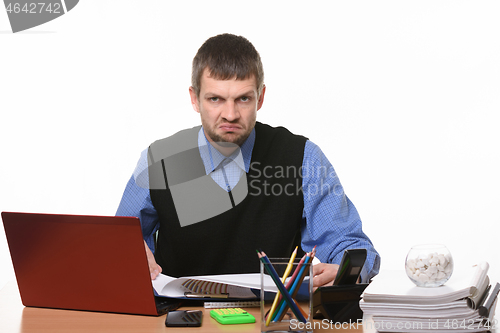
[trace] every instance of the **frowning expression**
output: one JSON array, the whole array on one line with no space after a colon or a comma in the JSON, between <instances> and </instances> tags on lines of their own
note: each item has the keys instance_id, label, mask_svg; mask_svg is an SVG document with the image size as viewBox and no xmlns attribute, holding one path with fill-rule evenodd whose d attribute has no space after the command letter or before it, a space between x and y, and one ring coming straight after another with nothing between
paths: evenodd
<instances>
[{"instance_id":1,"label":"frowning expression","mask_svg":"<svg viewBox=\"0 0 500 333\"><path fill-rule=\"evenodd\" d=\"M237 80L236 77L228 80L218 80L210 77L209 70L205 69L201 78L199 96L197 96L193 88L189 89L192 103L194 110L200 114L202 123L207 139L213 143L232 143L240 146L247 139L255 125L257 111L261 108L264 98L265 86L259 96L256 81L254 76L241 80Z\"/></svg>"}]
</instances>

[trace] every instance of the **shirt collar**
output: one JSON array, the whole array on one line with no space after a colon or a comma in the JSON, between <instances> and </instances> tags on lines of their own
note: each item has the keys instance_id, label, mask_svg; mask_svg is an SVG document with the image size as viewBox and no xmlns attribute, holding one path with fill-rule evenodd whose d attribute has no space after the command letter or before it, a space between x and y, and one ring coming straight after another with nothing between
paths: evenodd
<instances>
[{"instance_id":1,"label":"shirt collar","mask_svg":"<svg viewBox=\"0 0 500 333\"><path fill-rule=\"evenodd\" d=\"M202 160L204 164L206 173L207 175L214 171L226 157L210 144L204 133L203 126L198 133L198 144ZM233 161L243 170L248 174L251 161L251 157L255 141L255 129L253 129L249 136L241 146L241 147L234 152L231 156L227 157Z\"/></svg>"}]
</instances>

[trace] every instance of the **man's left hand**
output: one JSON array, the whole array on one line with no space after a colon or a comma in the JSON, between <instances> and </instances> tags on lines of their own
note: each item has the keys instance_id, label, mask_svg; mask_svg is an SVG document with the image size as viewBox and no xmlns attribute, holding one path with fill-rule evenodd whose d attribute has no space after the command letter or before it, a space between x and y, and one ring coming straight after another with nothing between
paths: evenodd
<instances>
[{"instance_id":1,"label":"man's left hand","mask_svg":"<svg viewBox=\"0 0 500 333\"><path fill-rule=\"evenodd\" d=\"M314 291L317 287L324 286L329 286L333 285L333 281L334 281L338 271L340 265L334 264L319 263L313 266L313 285Z\"/></svg>"}]
</instances>

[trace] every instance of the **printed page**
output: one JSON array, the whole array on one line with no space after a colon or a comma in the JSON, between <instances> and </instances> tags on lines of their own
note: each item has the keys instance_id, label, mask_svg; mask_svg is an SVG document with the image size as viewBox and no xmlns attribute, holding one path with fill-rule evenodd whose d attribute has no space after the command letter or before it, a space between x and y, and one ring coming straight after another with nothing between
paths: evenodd
<instances>
[{"instance_id":1,"label":"printed page","mask_svg":"<svg viewBox=\"0 0 500 333\"><path fill-rule=\"evenodd\" d=\"M171 297L184 297L184 292L191 291L182 285L186 280L190 279L215 282L230 285L229 292L231 297L244 298L245 294L248 298L251 295L247 293L250 292L254 298L256 296L248 289L255 289L260 290L261 286L260 273L255 273L251 274L232 274L220 275L198 276L179 278L179 279L162 274L152 281L153 286L156 292L161 295ZM272 279L269 275L264 275L264 285L266 291L275 292L278 290ZM233 296L233 294L239 295L241 296Z\"/></svg>"},{"instance_id":2,"label":"printed page","mask_svg":"<svg viewBox=\"0 0 500 333\"><path fill-rule=\"evenodd\" d=\"M227 298L256 298L256 295L252 292L250 288L243 287L208 281L184 278L179 278L167 284L162 290L161 294L168 295L172 297L183 297L187 295L184 293L200 295L200 297L213 298L218 298L227 295Z\"/></svg>"}]
</instances>

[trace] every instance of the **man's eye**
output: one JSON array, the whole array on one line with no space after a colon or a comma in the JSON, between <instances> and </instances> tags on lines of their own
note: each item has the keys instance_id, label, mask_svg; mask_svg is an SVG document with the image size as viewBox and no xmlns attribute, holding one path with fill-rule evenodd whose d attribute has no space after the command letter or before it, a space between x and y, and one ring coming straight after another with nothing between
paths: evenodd
<instances>
[{"instance_id":1,"label":"man's eye","mask_svg":"<svg viewBox=\"0 0 500 333\"><path fill-rule=\"evenodd\" d=\"M209 99L213 102L218 102L219 100L219 98L217 97L212 97Z\"/></svg>"},{"instance_id":2,"label":"man's eye","mask_svg":"<svg viewBox=\"0 0 500 333\"><path fill-rule=\"evenodd\" d=\"M244 96L239 99L243 102L245 102L249 101L249 98L245 96Z\"/></svg>"}]
</instances>

